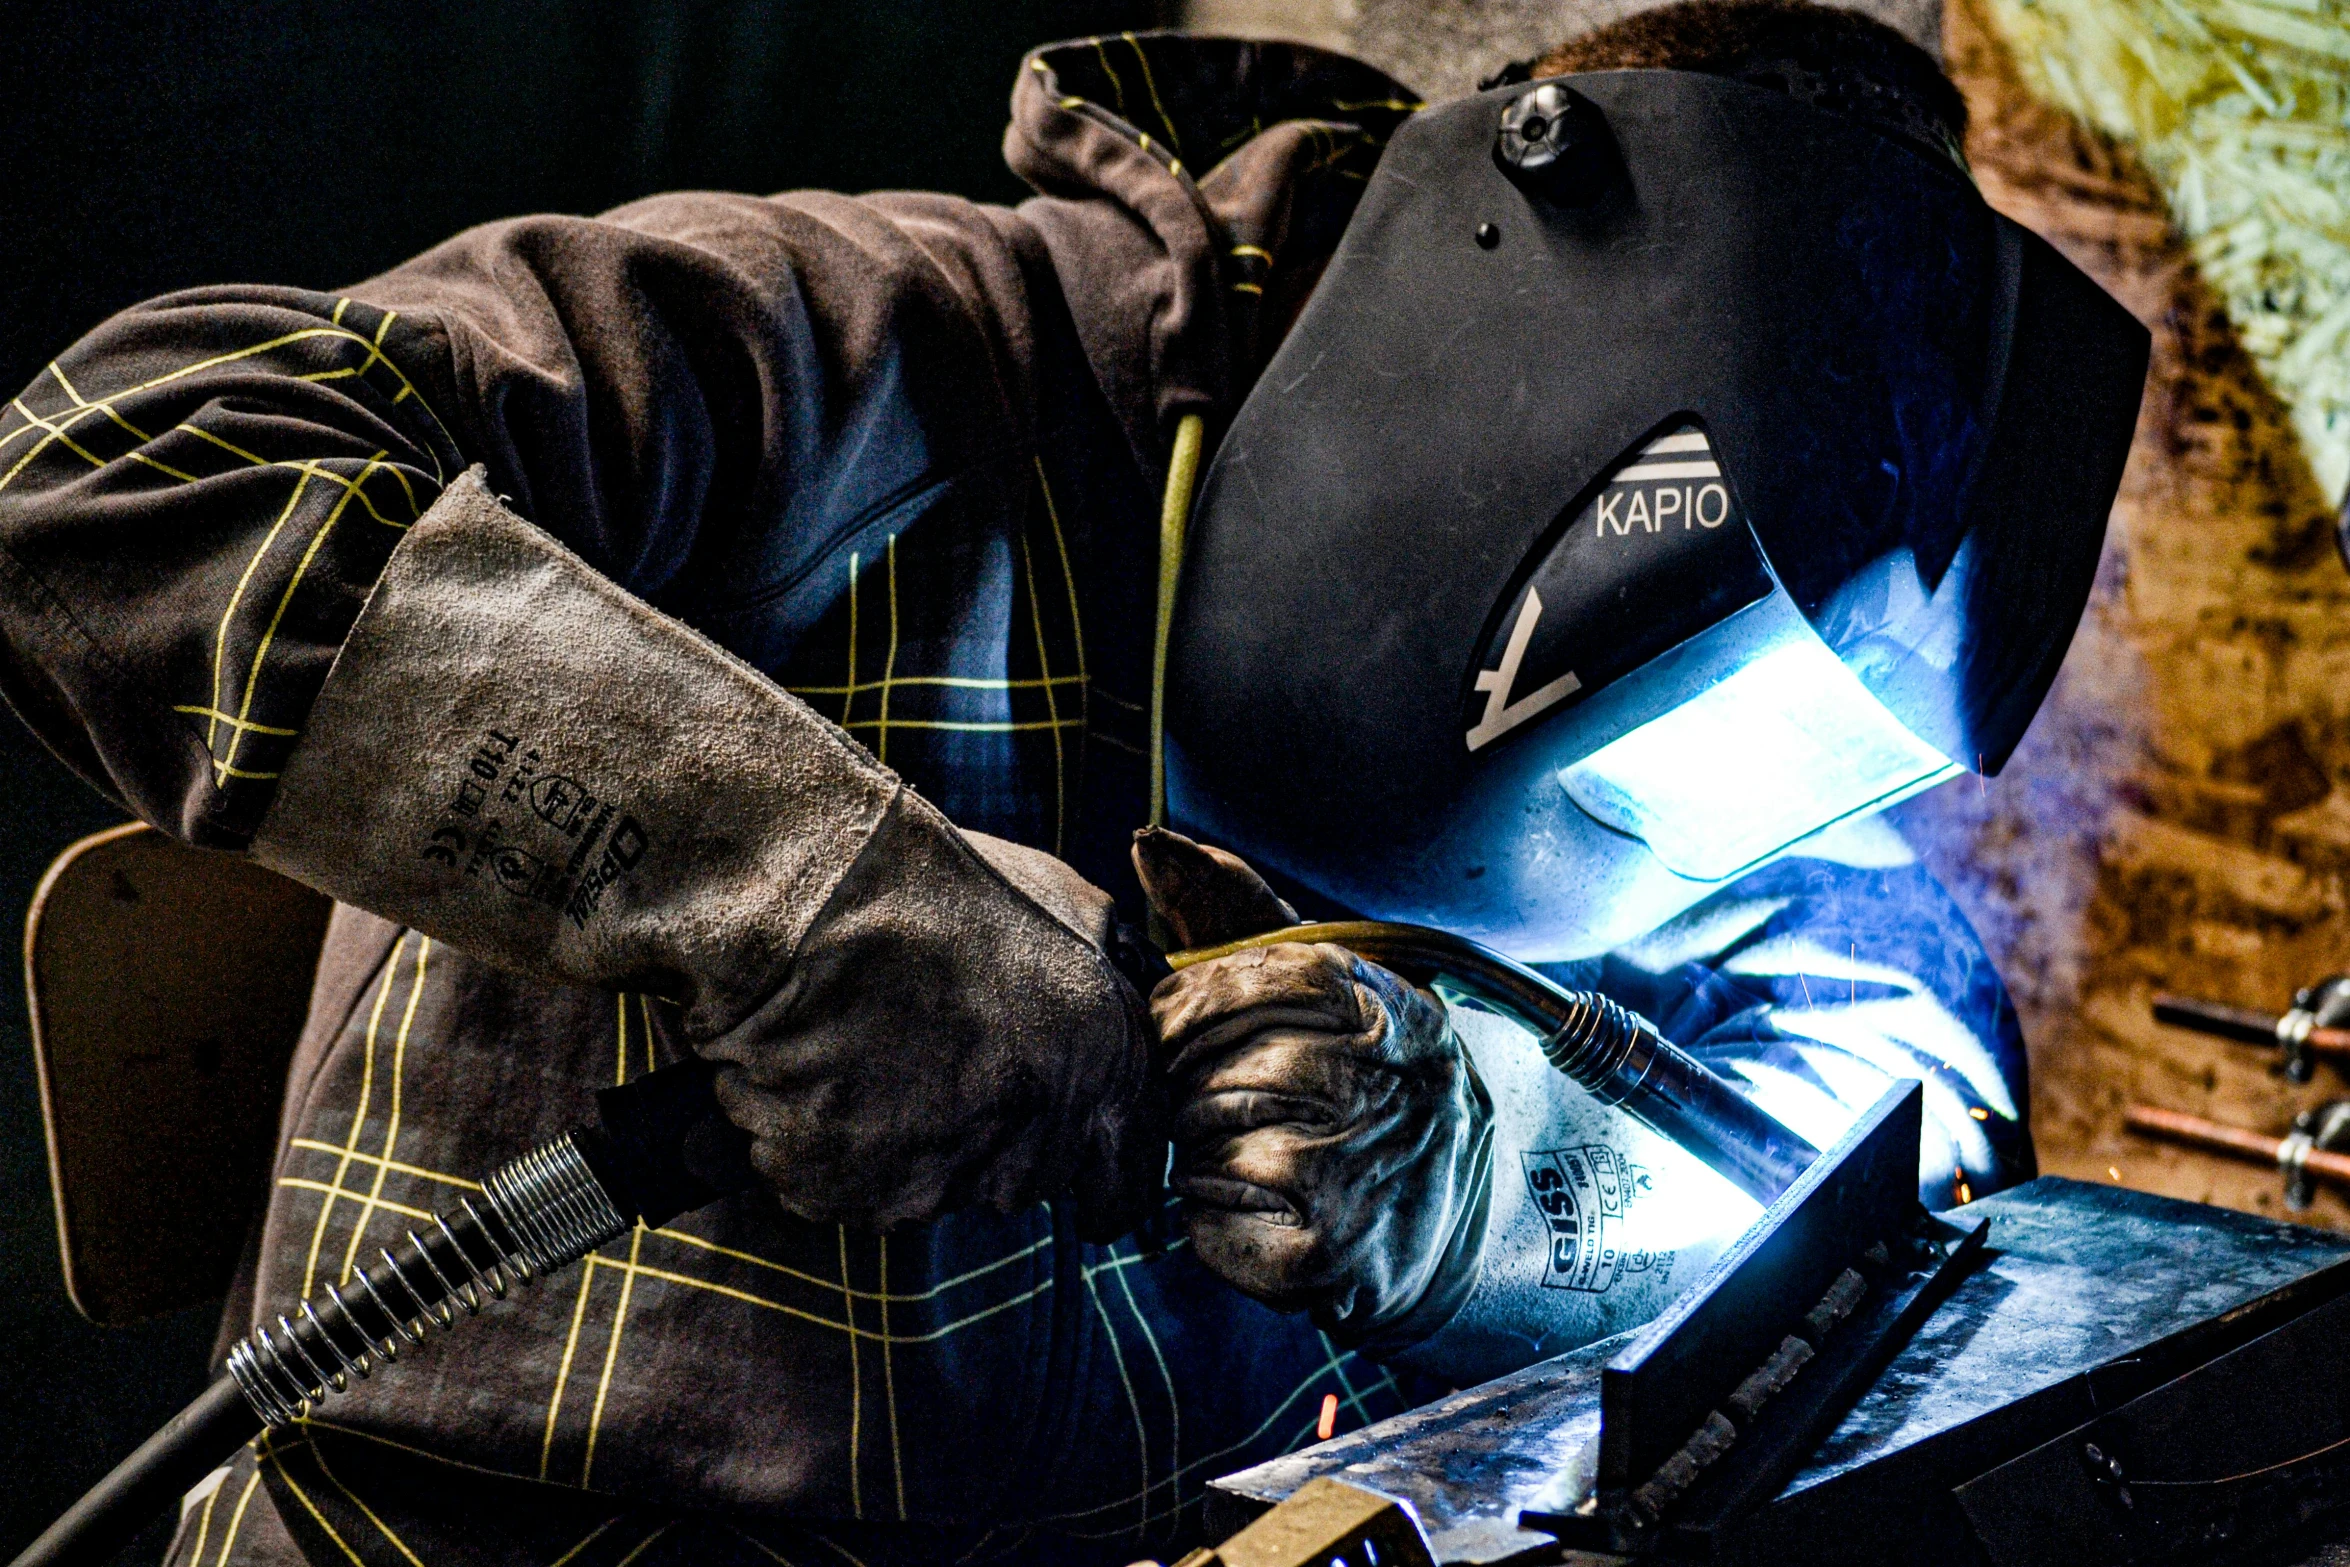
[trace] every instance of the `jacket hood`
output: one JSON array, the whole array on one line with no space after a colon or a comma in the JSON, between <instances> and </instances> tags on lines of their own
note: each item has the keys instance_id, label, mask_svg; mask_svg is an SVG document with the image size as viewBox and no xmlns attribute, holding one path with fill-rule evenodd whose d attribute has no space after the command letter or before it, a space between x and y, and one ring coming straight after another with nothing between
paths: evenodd
<instances>
[{"instance_id":1,"label":"jacket hood","mask_svg":"<svg viewBox=\"0 0 2350 1567\"><path fill-rule=\"evenodd\" d=\"M1390 135L1421 103L1419 96L1368 65L1305 45L1145 31L1041 46L1025 58L1014 88L1004 154L1011 169L1041 194L1019 209L1046 241L1086 351L1147 475L1162 475L1174 422L1193 412L1219 428L1248 390L1330 256Z\"/></svg>"}]
</instances>

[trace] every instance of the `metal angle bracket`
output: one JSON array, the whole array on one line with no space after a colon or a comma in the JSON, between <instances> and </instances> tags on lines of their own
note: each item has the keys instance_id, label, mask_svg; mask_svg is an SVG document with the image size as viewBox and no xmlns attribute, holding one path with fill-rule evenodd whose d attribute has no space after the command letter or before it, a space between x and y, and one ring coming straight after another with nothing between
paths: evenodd
<instances>
[{"instance_id":1,"label":"metal angle bracket","mask_svg":"<svg viewBox=\"0 0 2350 1567\"><path fill-rule=\"evenodd\" d=\"M1752 1507L1768 1501L1982 1250L1988 1221L1963 1228L1926 1215L1913 1194L1923 1106L1921 1084L1906 1080L1891 1087L1752 1227L1696 1286L1633 1339L1602 1371L1600 1455L1596 1488L1572 1512L1523 1512L1519 1523L1581 1549L1707 1555L1716 1536Z\"/></svg>"}]
</instances>

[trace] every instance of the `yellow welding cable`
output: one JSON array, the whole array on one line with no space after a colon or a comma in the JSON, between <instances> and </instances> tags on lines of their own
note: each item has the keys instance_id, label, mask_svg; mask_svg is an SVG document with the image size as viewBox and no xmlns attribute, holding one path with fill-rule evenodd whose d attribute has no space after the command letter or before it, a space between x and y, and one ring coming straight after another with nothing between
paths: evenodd
<instances>
[{"instance_id":1,"label":"yellow welding cable","mask_svg":"<svg viewBox=\"0 0 2350 1567\"><path fill-rule=\"evenodd\" d=\"M1171 627L1183 558L1185 533L1203 445L1204 420L1198 413L1181 416L1176 431L1160 520L1160 549L1149 732L1151 826L1164 826L1166 818L1164 711L1167 665Z\"/></svg>"}]
</instances>

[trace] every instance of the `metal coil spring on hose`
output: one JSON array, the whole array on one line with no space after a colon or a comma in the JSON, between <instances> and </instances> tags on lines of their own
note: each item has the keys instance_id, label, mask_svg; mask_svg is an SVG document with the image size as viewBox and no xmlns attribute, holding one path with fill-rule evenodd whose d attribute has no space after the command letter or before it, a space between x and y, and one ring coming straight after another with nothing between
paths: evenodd
<instances>
[{"instance_id":1,"label":"metal coil spring on hose","mask_svg":"<svg viewBox=\"0 0 2350 1567\"><path fill-rule=\"evenodd\" d=\"M331 1392L344 1393L380 1361L394 1362L401 1347L417 1345L430 1328L450 1329L460 1308L469 1317L514 1286L569 1264L626 1231L628 1223L568 1135L501 1166L484 1182L482 1205L464 1198L454 1210L406 1232L400 1252L380 1248L381 1268L356 1270L343 1288L327 1283L321 1301L310 1298L234 1345L226 1367L266 1426L276 1429L301 1417Z\"/></svg>"},{"instance_id":2,"label":"metal coil spring on hose","mask_svg":"<svg viewBox=\"0 0 2350 1567\"><path fill-rule=\"evenodd\" d=\"M1658 1038L1641 1018L1611 999L1592 990L1572 993L1573 1005L1558 1028L1542 1041L1543 1052L1552 1065L1605 1104L1621 1103L1646 1076L1642 1064L1631 1060L1636 1050Z\"/></svg>"}]
</instances>

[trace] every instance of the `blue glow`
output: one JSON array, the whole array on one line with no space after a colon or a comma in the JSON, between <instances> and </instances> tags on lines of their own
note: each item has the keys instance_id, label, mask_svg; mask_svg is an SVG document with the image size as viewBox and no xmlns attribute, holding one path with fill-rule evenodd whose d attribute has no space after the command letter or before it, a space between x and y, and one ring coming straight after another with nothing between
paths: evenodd
<instances>
[{"instance_id":1,"label":"blue glow","mask_svg":"<svg viewBox=\"0 0 2350 1567\"><path fill-rule=\"evenodd\" d=\"M1571 799L1598 822L1641 839L1665 866L1682 877L1721 881L1837 820L1890 805L1956 774L1960 768L1904 728L1830 649L1806 630L1757 656L1706 691L1622 736L1558 774Z\"/></svg>"}]
</instances>

